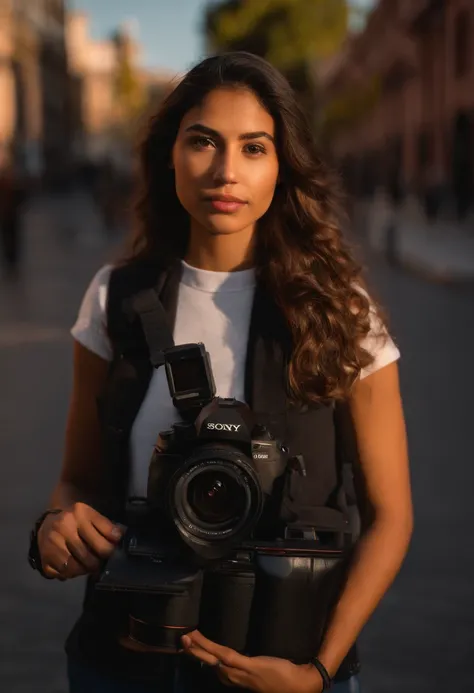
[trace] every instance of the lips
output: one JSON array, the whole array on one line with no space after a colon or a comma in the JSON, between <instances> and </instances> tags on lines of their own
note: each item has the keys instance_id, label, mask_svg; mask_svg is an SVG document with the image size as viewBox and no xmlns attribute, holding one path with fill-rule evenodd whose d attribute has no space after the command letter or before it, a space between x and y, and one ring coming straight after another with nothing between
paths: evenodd
<instances>
[{"instance_id":1,"label":"lips","mask_svg":"<svg viewBox=\"0 0 474 693\"><path fill-rule=\"evenodd\" d=\"M240 209L248 203L238 198L231 196L214 196L207 198L207 202L211 205L214 210L220 213L230 214L234 213Z\"/></svg>"}]
</instances>

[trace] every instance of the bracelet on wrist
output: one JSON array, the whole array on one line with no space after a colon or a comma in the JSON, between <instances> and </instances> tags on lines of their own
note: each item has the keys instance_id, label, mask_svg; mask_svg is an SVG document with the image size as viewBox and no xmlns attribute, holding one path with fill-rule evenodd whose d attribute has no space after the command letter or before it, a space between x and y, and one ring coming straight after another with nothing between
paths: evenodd
<instances>
[{"instance_id":1,"label":"bracelet on wrist","mask_svg":"<svg viewBox=\"0 0 474 693\"><path fill-rule=\"evenodd\" d=\"M332 685L332 681L329 673L326 668L318 658L314 658L309 661L318 671L323 681L323 692L330 690Z\"/></svg>"},{"instance_id":2,"label":"bracelet on wrist","mask_svg":"<svg viewBox=\"0 0 474 693\"><path fill-rule=\"evenodd\" d=\"M51 514L58 514L62 512L62 508L52 508L45 511L38 519L35 524L33 529L30 533L30 539L28 555L28 560L31 567L39 572L43 577L47 577L43 570L38 544L38 533L45 519Z\"/></svg>"}]
</instances>

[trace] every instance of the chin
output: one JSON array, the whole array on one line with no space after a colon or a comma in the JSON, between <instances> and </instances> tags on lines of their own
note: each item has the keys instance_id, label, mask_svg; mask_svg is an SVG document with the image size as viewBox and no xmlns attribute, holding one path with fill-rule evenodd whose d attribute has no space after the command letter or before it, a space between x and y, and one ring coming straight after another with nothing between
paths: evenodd
<instances>
[{"instance_id":1,"label":"chin","mask_svg":"<svg viewBox=\"0 0 474 693\"><path fill-rule=\"evenodd\" d=\"M221 216L223 217L207 219L204 225L211 235L227 235L238 234L251 226L251 222L244 224L236 218L229 215L228 217Z\"/></svg>"}]
</instances>

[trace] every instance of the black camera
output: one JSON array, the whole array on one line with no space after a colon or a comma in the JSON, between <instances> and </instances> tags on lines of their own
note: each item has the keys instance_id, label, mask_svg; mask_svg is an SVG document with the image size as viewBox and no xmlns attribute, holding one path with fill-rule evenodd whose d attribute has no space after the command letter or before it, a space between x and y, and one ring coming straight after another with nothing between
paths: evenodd
<instances>
[{"instance_id":1,"label":"black camera","mask_svg":"<svg viewBox=\"0 0 474 693\"><path fill-rule=\"evenodd\" d=\"M173 428L160 434L150 463L147 494L147 503L151 512L156 511L160 517L170 519L183 542L192 552L189 556L190 560L213 560L225 557L232 546L250 536L262 514L266 499L271 497L275 480L283 474L286 468L286 452L284 447L274 440L265 428L254 423L251 412L245 404L231 399L216 398L203 408L194 422L175 424Z\"/></svg>"},{"instance_id":2,"label":"black camera","mask_svg":"<svg viewBox=\"0 0 474 693\"><path fill-rule=\"evenodd\" d=\"M244 402L215 397L215 388L208 354L202 344L173 347L165 352L165 365L170 392L182 420L159 434L150 463L146 499L129 500L128 529L121 544L109 560L95 588L102 590L112 590L128 594L129 621L120 641L127 647L149 651L177 653L182 635L196 628L213 640L248 654L264 654L306 661L316 654L318 633L322 635L332 594L337 586L333 568L340 574L341 551L322 542L311 527L290 527L282 521L282 505L292 475L305 475L302 457L291 457L283 441L277 441Z\"/></svg>"}]
</instances>

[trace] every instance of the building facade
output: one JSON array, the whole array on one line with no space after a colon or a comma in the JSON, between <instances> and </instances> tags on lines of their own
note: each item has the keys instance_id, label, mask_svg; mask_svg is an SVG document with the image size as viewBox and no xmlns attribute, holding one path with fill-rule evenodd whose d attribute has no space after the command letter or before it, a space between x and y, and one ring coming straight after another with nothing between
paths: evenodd
<instances>
[{"instance_id":1,"label":"building facade","mask_svg":"<svg viewBox=\"0 0 474 693\"><path fill-rule=\"evenodd\" d=\"M114 78L116 66L116 57L112 41L94 41L89 35L89 19L84 13L71 13L67 19L66 38L69 60L73 111L73 147L76 160L100 160L109 155L113 142L113 126L116 119L114 104Z\"/></svg>"},{"instance_id":2,"label":"building facade","mask_svg":"<svg viewBox=\"0 0 474 693\"><path fill-rule=\"evenodd\" d=\"M109 38L96 41L89 36L89 17L84 13L73 12L68 15L66 33L73 107L73 145L76 161L91 162L99 164L107 161L117 167L130 167L130 148L134 141L123 128L126 117L125 109L134 105L133 98L140 95L144 101L135 104L137 111L146 109L151 95L164 88L171 78L170 73L144 70L140 65L140 44L134 39L132 30L125 24Z\"/></svg>"},{"instance_id":3,"label":"building facade","mask_svg":"<svg viewBox=\"0 0 474 693\"><path fill-rule=\"evenodd\" d=\"M470 0L380 0L363 31L349 40L341 53L321 75L328 132L334 157L340 164L351 192L361 196L371 195L380 184L396 199L410 193L420 196L434 213L443 206L462 215L467 212L474 196L474 2Z\"/></svg>"},{"instance_id":4,"label":"building facade","mask_svg":"<svg viewBox=\"0 0 474 693\"><path fill-rule=\"evenodd\" d=\"M107 162L120 166L130 167L130 140L123 141L124 106L135 94L120 94L117 89L121 73L124 91L134 89L143 96L143 109L162 94L173 76L165 72L145 70L140 67L140 45L134 37L132 28L125 25L112 36L103 40L93 40L89 34L89 20L86 15L69 11L64 0L0 0L0 162L10 161L22 174L47 181L60 182L82 162Z\"/></svg>"},{"instance_id":5,"label":"building facade","mask_svg":"<svg viewBox=\"0 0 474 693\"><path fill-rule=\"evenodd\" d=\"M0 98L2 105L0 116L0 145L19 170L32 177L57 176L69 163L68 143L69 139L68 116L68 69L65 42L65 9L63 0L2 0L0 4Z\"/></svg>"}]
</instances>

